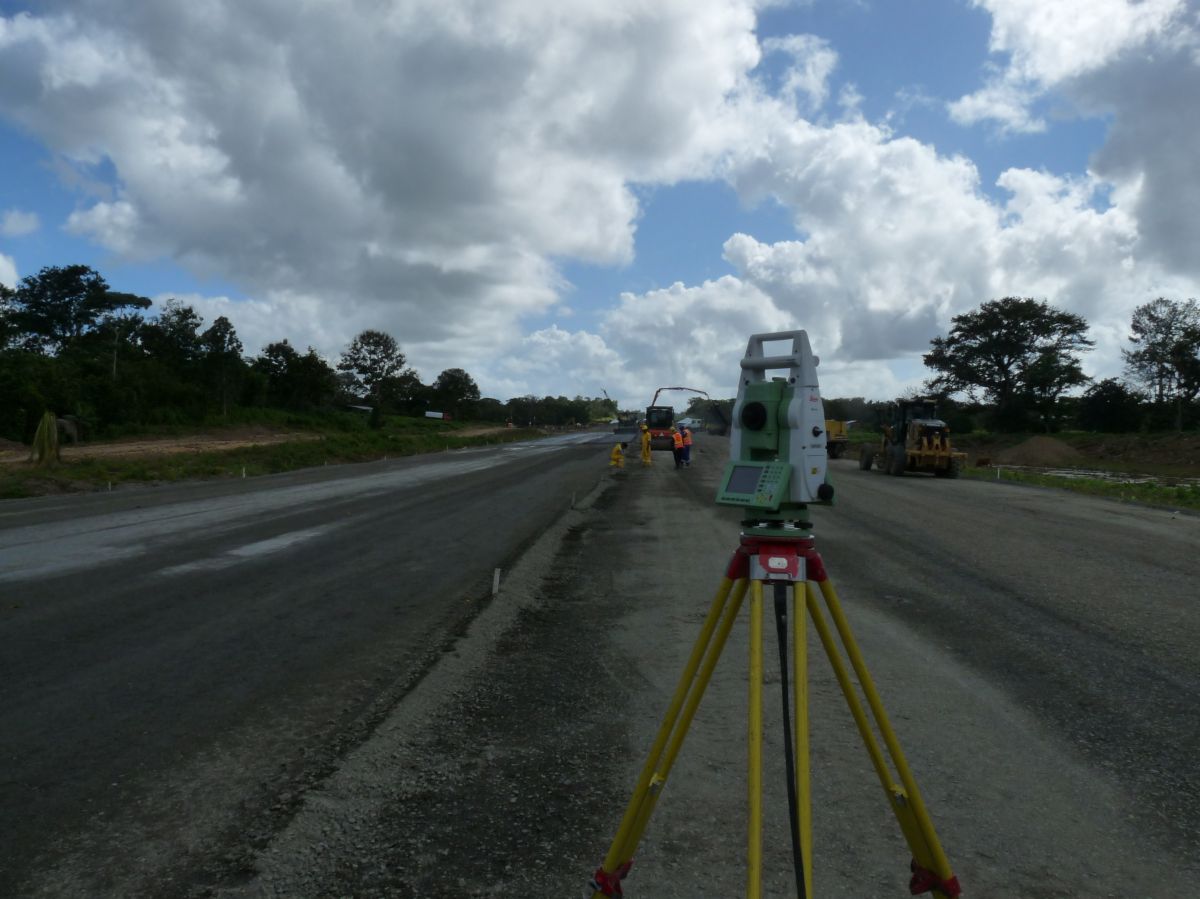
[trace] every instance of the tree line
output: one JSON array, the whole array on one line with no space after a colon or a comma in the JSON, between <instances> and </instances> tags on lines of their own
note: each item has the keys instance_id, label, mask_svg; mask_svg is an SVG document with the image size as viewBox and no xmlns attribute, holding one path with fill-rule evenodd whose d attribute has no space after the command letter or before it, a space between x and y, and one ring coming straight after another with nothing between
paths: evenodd
<instances>
[{"instance_id":1,"label":"tree line","mask_svg":"<svg viewBox=\"0 0 1200 899\"><path fill-rule=\"evenodd\" d=\"M1080 354L1093 348L1085 318L1031 298L1008 297L983 303L977 310L953 317L948 335L934 338L922 361L935 373L925 384L927 391L973 410L982 425L996 431L1053 431L1068 427L1092 431L1119 432L1192 428L1200 424L1200 307L1194 299L1179 301L1161 297L1136 307L1130 319L1129 347L1122 350L1124 377L1095 381L1083 374Z\"/></svg>"},{"instance_id":2,"label":"tree line","mask_svg":"<svg viewBox=\"0 0 1200 899\"><path fill-rule=\"evenodd\" d=\"M492 422L540 426L567 426L616 416L616 404L607 398L522 396L505 401L482 397L472 375L460 368L449 368L425 384L390 334L367 329L355 337L334 365L310 346L303 352L284 339L267 344L257 355L247 355L230 321L223 315L207 326L192 307L172 299L156 316L146 317L150 299L112 290L99 273L84 265L44 268L11 289L0 284L0 437L28 442L43 412L75 416L92 435L111 434L153 425L198 424L266 408L301 412L356 407L377 422L384 413L419 416L431 411ZM1200 304L1161 297L1137 307L1131 317L1124 377L1092 381L1082 371L1081 354L1093 348L1085 318L1031 298L1005 297L953 318L947 335L934 337L922 361L933 373L923 388L942 400L943 412L955 430L1051 431L1069 427L1110 432L1193 428L1200 423ZM879 420L885 405L860 398L826 400L830 418ZM703 412L694 400L688 411Z\"/></svg>"},{"instance_id":3,"label":"tree line","mask_svg":"<svg viewBox=\"0 0 1200 899\"><path fill-rule=\"evenodd\" d=\"M520 397L506 401L482 397L474 378L462 368L448 368L427 385L410 365L395 338L381 330L363 330L332 365L311 346L302 351L285 339L267 344L257 355L247 355L232 323L222 315L208 325L191 306L170 299L156 316L147 317L150 299L112 290L101 275L86 265L48 267L21 280L14 290L0 284L0 438L28 442L44 412L73 416L93 435L116 434L147 426L200 424L214 420L235 421L260 408L304 412L352 409L369 415L375 424L386 414L422 416L431 411L492 422L540 426L564 426L616 415L615 404L606 398Z\"/></svg>"},{"instance_id":4,"label":"tree line","mask_svg":"<svg viewBox=\"0 0 1200 899\"><path fill-rule=\"evenodd\" d=\"M934 373L923 385L924 394L939 398L942 416L955 432L964 433L980 428L1003 432L1054 431L1070 428L1113 433L1195 428L1200 422L1200 307L1194 299L1179 301L1161 297L1137 307L1131 316L1129 348L1123 350L1124 378L1091 379L1082 372L1081 354L1093 348L1085 318L1031 298L1007 297L983 303L978 309L953 317L948 335L935 337L922 361ZM890 403L854 397L826 399L824 405L829 419L864 421L876 425L888 420ZM696 398L689 403L689 414L703 415L708 402ZM725 400L722 407L727 418L734 401Z\"/></svg>"}]
</instances>

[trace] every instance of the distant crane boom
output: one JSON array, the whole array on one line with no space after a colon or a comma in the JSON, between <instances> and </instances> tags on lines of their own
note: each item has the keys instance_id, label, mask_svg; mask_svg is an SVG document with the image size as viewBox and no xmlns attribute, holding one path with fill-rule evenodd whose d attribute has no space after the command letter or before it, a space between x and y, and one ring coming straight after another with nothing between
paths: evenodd
<instances>
[{"instance_id":1,"label":"distant crane boom","mask_svg":"<svg viewBox=\"0 0 1200 899\"><path fill-rule=\"evenodd\" d=\"M694 388L679 386L671 386L669 387L660 387L655 393L650 405L656 405L659 395L665 391L689 391L699 394L707 399L711 400L711 397L704 391Z\"/></svg>"}]
</instances>

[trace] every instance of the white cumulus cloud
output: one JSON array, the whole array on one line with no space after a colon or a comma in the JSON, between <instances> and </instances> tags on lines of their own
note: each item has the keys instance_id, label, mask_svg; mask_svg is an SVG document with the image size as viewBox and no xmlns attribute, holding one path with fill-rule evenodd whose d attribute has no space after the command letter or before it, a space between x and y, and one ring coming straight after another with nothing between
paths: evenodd
<instances>
[{"instance_id":1,"label":"white cumulus cloud","mask_svg":"<svg viewBox=\"0 0 1200 899\"><path fill-rule=\"evenodd\" d=\"M1146 62L1170 47L1194 43L1194 19L1188 20L1185 0L1061 0L1049 3L1038 0L973 0L973 5L987 10L993 18L989 44L991 51L1007 60L1004 66L994 66L984 87L949 104L950 116L963 125L991 120L1008 132L1045 131L1046 122L1030 109L1046 91L1062 88L1069 97L1071 83L1127 61Z\"/></svg>"},{"instance_id":2,"label":"white cumulus cloud","mask_svg":"<svg viewBox=\"0 0 1200 899\"><path fill-rule=\"evenodd\" d=\"M1069 103L1077 115L1104 116L1111 121L1108 139L1092 159L1092 172L1121 191L1126 212L1136 218L1140 237L1139 256L1194 275L1200 274L1200 259L1193 250L1200 240L1200 219L1193 213L1200 201L1200 179L1196 179L1193 148L1200 143L1200 119L1190 113L1200 92L1200 16L1194 3L1183 0L1082 0L1046 4L1036 0L974 0L992 15L991 50L1008 58L983 89L949 104L952 116L965 125L991 118L1010 131L1044 130L1046 122L1031 110L1039 99L1052 96Z\"/></svg>"},{"instance_id":3,"label":"white cumulus cloud","mask_svg":"<svg viewBox=\"0 0 1200 899\"><path fill-rule=\"evenodd\" d=\"M553 258L617 265L632 258L637 207L632 182L669 182L704 171L725 146L726 99L760 58L752 3L684 0L549 3L508 0L483 5L424 0L390 4L154 3L89 0L46 4L46 15L0 19L0 110L87 177L106 164L116 171L115 192L73 213L67 227L128 259L169 256L204 274L221 274L257 296L319 296L345 320L344 339L359 320L393 329L406 345L468 340L479 331L515 336L519 318L556 304L561 286Z\"/></svg>"},{"instance_id":4,"label":"white cumulus cloud","mask_svg":"<svg viewBox=\"0 0 1200 899\"><path fill-rule=\"evenodd\" d=\"M28 235L38 230L40 226L39 216L34 212L12 208L4 211L0 218L0 235L7 237L16 237Z\"/></svg>"},{"instance_id":5,"label":"white cumulus cloud","mask_svg":"<svg viewBox=\"0 0 1200 899\"><path fill-rule=\"evenodd\" d=\"M1119 372L1119 344L1133 306L1159 295L1193 297L1200 272L1200 180L1194 177L1200 119L1186 114L1200 94L1195 16L1184 2L977 0L993 17L986 85L951 106L960 122L1000 121L1011 130L1054 129L1037 104L1052 94L1080 115L1105 115L1110 133L1087 170L1064 176L1017 166L999 176L1000 201L987 196L974 163L864 118L858 89L844 85L838 100L846 120L826 122L831 74L846 63L837 47L817 34L757 40L757 0L555 0L400 0L387 4L279 4L269 1L131 4L114 0L47 0L36 15L0 16L0 115L43 142L80 196L66 227L126 260L165 258L237 286L249 299L185 297L208 320L227 314L251 353L282 336L334 358L365 327L389 330L427 381L446 367L465 366L488 395L607 392L637 406L657 385L678 384L729 394L749 332L808 328L835 394L892 395L921 375L918 358L954 315L1003 295L1036 296L1090 317L1099 345L1087 363L1095 374ZM752 233L730 233L724 245L725 277L614 296L590 328L566 329L564 260L618 268L635 257L641 189L723 178L747 206L778 202L790 215L796 236L770 242ZM759 66L765 54L785 54L789 63L771 85ZM13 260L0 256L0 276L16 277Z\"/></svg>"},{"instance_id":6,"label":"white cumulus cloud","mask_svg":"<svg viewBox=\"0 0 1200 899\"><path fill-rule=\"evenodd\" d=\"M15 261L10 257L0 252L0 284L14 290L19 280Z\"/></svg>"},{"instance_id":7,"label":"white cumulus cloud","mask_svg":"<svg viewBox=\"0 0 1200 899\"><path fill-rule=\"evenodd\" d=\"M804 34L768 39L762 43L766 52L781 52L787 54L792 60L785 73L781 87L783 94L791 98L802 111L815 111L820 109L828 97L828 80L837 64L838 56L827 41L814 35Z\"/></svg>"},{"instance_id":8,"label":"white cumulus cloud","mask_svg":"<svg viewBox=\"0 0 1200 899\"><path fill-rule=\"evenodd\" d=\"M1010 54L1010 68L1025 81L1053 84L1105 66L1124 53L1143 48L1147 41L1169 34L1187 8L1185 0L1034 0L973 0L973 5L986 9L992 17L990 48L993 52Z\"/></svg>"}]
</instances>

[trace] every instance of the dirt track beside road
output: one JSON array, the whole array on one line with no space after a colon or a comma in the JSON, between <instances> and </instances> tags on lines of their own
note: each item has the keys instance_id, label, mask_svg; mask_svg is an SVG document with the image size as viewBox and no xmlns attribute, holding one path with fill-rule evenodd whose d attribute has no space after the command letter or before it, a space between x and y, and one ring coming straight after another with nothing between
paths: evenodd
<instances>
[{"instance_id":1,"label":"dirt track beside road","mask_svg":"<svg viewBox=\"0 0 1200 899\"><path fill-rule=\"evenodd\" d=\"M243 447L320 439L320 435L302 432L280 432L262 428L253 427L236 429L209 434L197 434L180 437L144 438L62 445L59 452L66 461L93 458L125 458L232 450ZM28 461L29 448L7 442L0 446L0 464Z\"/></svg>"}]
</instances>

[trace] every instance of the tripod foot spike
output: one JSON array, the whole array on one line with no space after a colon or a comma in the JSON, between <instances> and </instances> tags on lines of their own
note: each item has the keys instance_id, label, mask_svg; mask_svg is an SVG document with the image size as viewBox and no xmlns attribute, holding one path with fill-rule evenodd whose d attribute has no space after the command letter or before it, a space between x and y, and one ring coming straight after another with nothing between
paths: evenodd
<instances>
[{"instance_id":1,"label":"tripod foot spike","mask_svg":"<svg viewBox=\"0 0 1200 899\"><path fill-rule=\"evenodd\" d=\"M622 881L628 874L633 863L631 858L612 872L606 872L603 867L598 868L594 874L590 883L590 887L593 891L593 897L623 897Z\"/></svg>"},{"instance_id":2,"label":"tripod foot spike","mask_svg":"<svg viewBox=\"0 0 1200 899\"><path fill-rule=\"evenodd\" d=\"M961 887L956 876L952 875L946 879L939 877L935 872L922 867L915 859L909 864L913 875L910 879L909 887L911 895L920 895L927 892L937 893L953 899L961 894Z\"/></svg>"}]
</instances>

